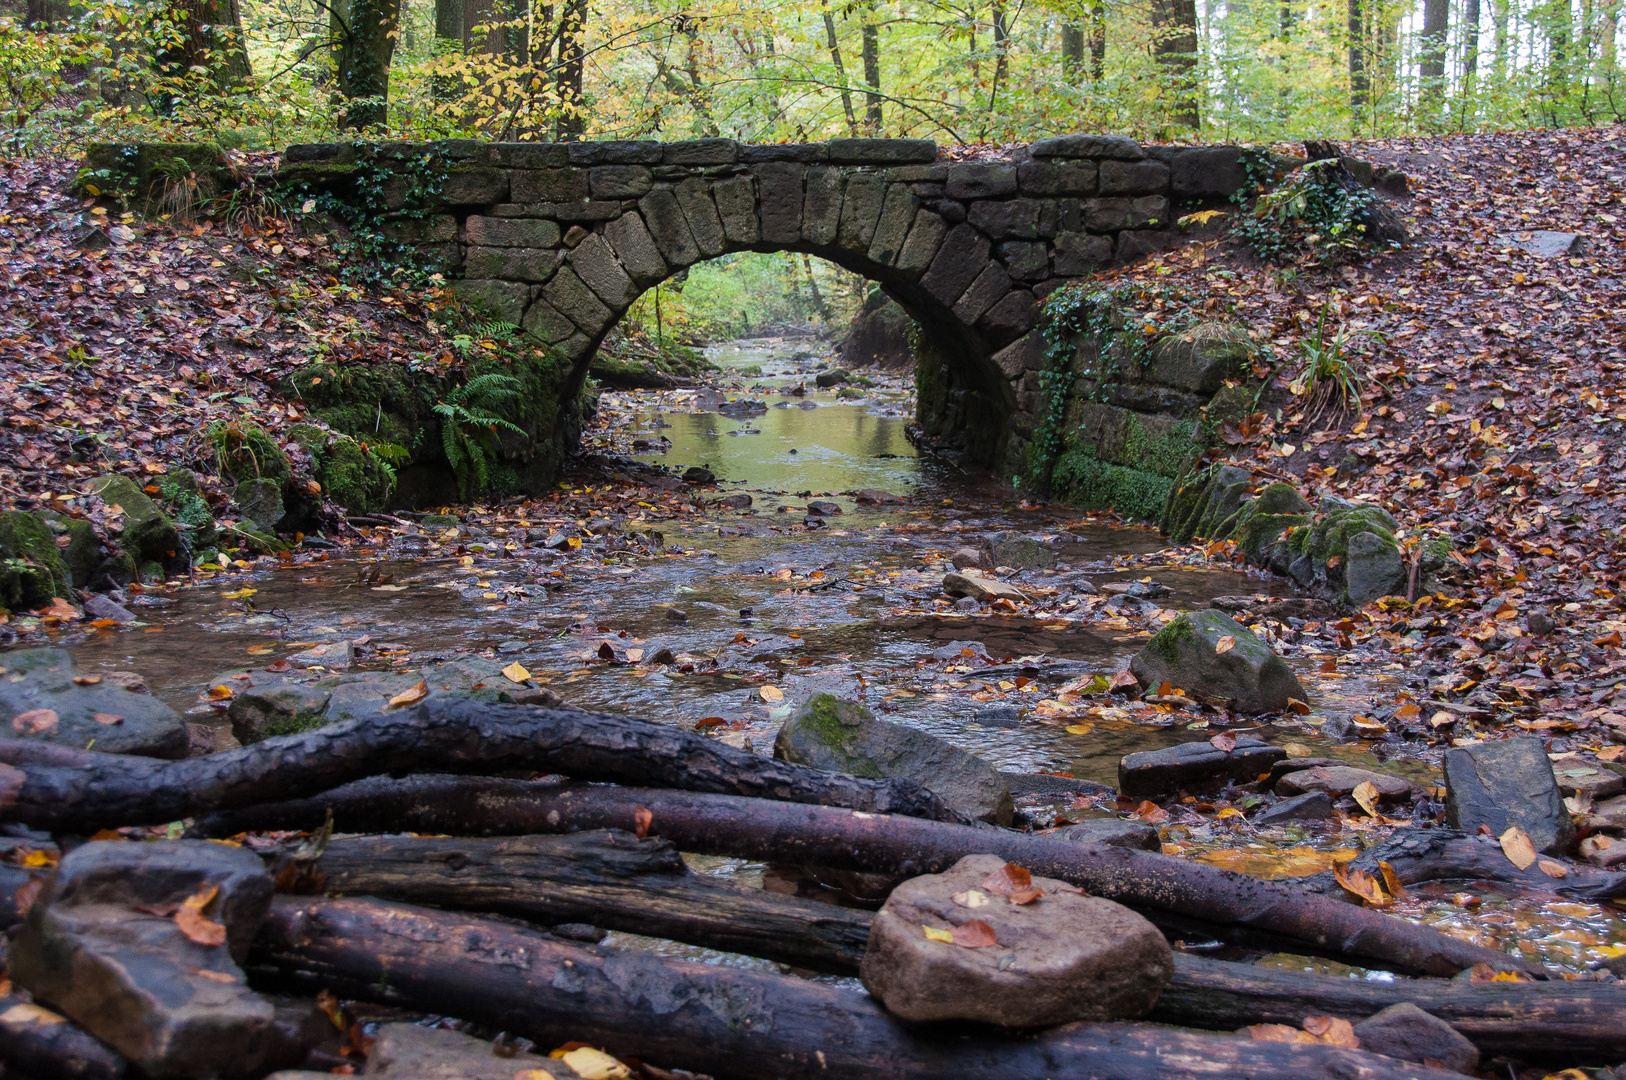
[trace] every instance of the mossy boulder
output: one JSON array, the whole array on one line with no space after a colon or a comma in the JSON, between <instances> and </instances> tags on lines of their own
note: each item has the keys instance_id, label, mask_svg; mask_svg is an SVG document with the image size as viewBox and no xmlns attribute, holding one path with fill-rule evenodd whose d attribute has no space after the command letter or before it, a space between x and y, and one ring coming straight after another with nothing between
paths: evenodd
<instances>
[{"instance_id":1,"label":"mossy boulder","mask_svg":"<svg viewBox=\"0 0 1626 1080\"><path fill-rule=\"evenodd\" d=\"M119 507L123 512L109 527L118 530L118 544L130 557L136 569L154 565L166 570L184 561L182 542L174 523L134 479L117 474L100 477L91 482L90 489L108 508Z\"/></svg>"},{"instance_id":2,"label":"mossy boulder","mask_svg":"<svg viewBox=\"0 0 1626 1080\"><path fill-rule=\"evenodd\" d=\"M1142 686L1155 692L1164 681L1189 694L1231 700L1236 711L1249 714L1285 711L1290 697L1306 702L1308 696L1288 665L1263 641L1219 610L1211 609L1182 615L1163 627L1131 661L1130 669Z\"/></svg>"},{"instance_id":3,"label":"mossy boulder","mask_svg":"<svg viewBox=\"0 0 1626 1080\"><path fill-rule=\"evenodd\" d=\"M87 520L52 511L43 511L38 514L55 536L57 548L67 571L69 586L76 589L91 589L102 560L102 545L93 525Z\"/></svg>"},{"instance_id":4,"label":"mossy boulder","mask_svg":"<svg viewBox=\"0 0 1626 1080\"><path fill-rule=\"evenodd\" d=\"M1008 784L988 762L930 734L876 718L862 705L827 694L817 694L804 703L782 727L775 740L774 756L781 760L870 779L901 778L914 780L966 815L1004 825L1010 824L1015 809Z\"/></svg>"},{"instance_id":5,"label":"mossy boulder","mask_svg":"<svg viewBox=\"0 0 1626 1080\"><path fill-rule=\"evenodd\" d=\"M311 455L316 477L328 499L351 512L364 513L385 509L395 489L395 472L385 456L403 458L408 454L404 447L380 441L367 442L311 425L293 425L287 435Z\"/></svg>"},{"instance_id":6,"label":"mossy boulder","mask_svg":"<svg viewBox=\"0 0 1626 1080\"><path fill-rule=\"evenodd\" d=\"M69 597L71 581L53 532L39 514L23 511L0 513L0 603L7 609L30 609L49 604L54 597Z\"/></svg>"},{"instance_id":7,"label":"mossy boulder","mask_svg":"<svg viewBox=\"0 0 1626 1080\"><path fill-rule=\"evenodd\" d=\"M75 193L85 195L131 194L144 199L159 199L167 181L184 177L189 173L196 177L199 197L210 197L231 186L231 171L225 160L222 147L215 142L178 142L116 143L90 143L85 150L84 168L74 186Z\"/></svg>"},{"instance_id":8,"label":"mossy boulder","mask_svg":"<svg viewBox=\"0 0 1626 1080\"><path fill-rule=\"evenodd\" d=\"M1130 519L1145 521L1157 520L1167 502L1173 482L1169 477L1142 470L1101 461L1091 447L1074 447L1062 455L1053 469L1051 483L1054 494L1078 507L1089 510L1113 510Z\"/></svg>"}]
</instances>

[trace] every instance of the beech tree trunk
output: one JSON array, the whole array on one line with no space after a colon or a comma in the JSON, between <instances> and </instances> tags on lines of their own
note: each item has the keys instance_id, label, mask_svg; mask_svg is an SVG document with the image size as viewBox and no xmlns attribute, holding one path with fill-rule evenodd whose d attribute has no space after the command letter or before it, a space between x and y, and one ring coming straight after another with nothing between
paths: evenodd
<instances>
[{"instance_id":1,"label":"beech tree trunk","mask_svg":"<svg viewBox=\"0 0 1626 1080\"><path fill-rule=\"evenodd\" d=\"M399 19L399 0L330 0L330 28L336 43L336 88L347 102L340 123L345 129L365 129L384 126L387 121L388 82Z\"/></svg>"},{"instance_id":2,"label":"beech tree trunk","mask_svg":"<svg viewBox=\"0 0 1626 1080\"><path fill-rule=\"evenodd\" d=\"M840 95L850 135L857 135L858 125L850 90L847 85L847 78L838 40L833 14L826 2L821 5L827 45L840 85Z\"/></svg>"},{"instance_id":3,"label":"beech tree trunk","mask_svg":"<svg viewBox=\"0 0 1626 1080\"><path fill-rule=\"evenodd\" d=\"M1027 1037L965 1024L906 1024L887 1013L868 995L786 976L664 959L647 952L581 948L497 921L365 899L325 900L278 896L250 957L255 981L438 1012L446 1012L552 1046L575 1040L665 1067L706 1073L721 1080L965 1080L1167 1080L1174 1073L1187 1080L1349 1080L1462 1080L1455 1074L1330 1045L1287 1044L1189 1033L1143 1024L1075 1024Z\"/></svg>"},{"instance_id":4,"label":"beech tree trunk","mask_svg":"<svg viewBox=\"0 0 1626 1080\"><path fill-rule=\"evenodd\" d=\"M1500 968L1531 969L1512 957L1348 903L1169 856L984 828L762 800L659 790L418 776L408 781L369 781L299 803L198 822L204 835L314 826L329 807L342 831L395 830L463 835L565 832L610 828L644 832L671 840L680 850L783 862L816 864L903 877L942 871L969 854L995 853L1038 874L1059 878L1121 903L1281 934L1315 951L1403 971L1447 976L1481 961Z\"/></svg>"},{"instance_id":5,"label":"beech tree trunk","mask_svg":"<svg viewBox=\"0 0 1626 1080\"><path fill-rule=\"evenodd\" d=\"M872 2L866 7L861 32L861 50L866 86L866 124L872 136L879 137L882 133L882 107L879 32L875 22L876 14L875 6Z\"/></svg>"},{"instance_id":6,"label":"beech tree trunk","mask_svg":"<svg viewBox=\"0 0 1626 1080\"><path fill-rule=\"evenodd\" d=\"M1447 37L1449 29L1450 0L1423 0L1423 23L1419 46L1419 73L1421 81L1419 102L1426 121L1434 117L1444 100L1447 46Z\"/></svg>"},{"instance_id":7,"label":"beech tree trunk","mask_svg":"<svg viewBox=\"0 0 1626 1080\"><path fill-rule=\"evenodd\" d=\"M921 813L962 821L935 796L914 782L866 780L767 759L679 729L619 716L445 698L394 713L359 718L300 734L270 739L233 751L177 761L87 752L80 767L0 765L0 821L18 821L41 828L89 833L105 827L165 823L189 816L316 793L360 777L433 769L444 772L494 772L513 768L565 773L576 778L654 784L788 800L820 801L880 813Z\"/></svg>"},{"instance_id":8,"label":"beech tree trunk","mask_svg":"<svg viewBox=\"0 0 1626 1080\"><path fill-rule=\"evenodd\" d=\"M1198 55L1196 0L1153 0L1152 8L1153 30L1153 52L1165 76L1174 104L1169 118L1180 127L1195 129L1200 127L1199 89L1196 82Z\"/></svg>"},{"instance_id":9,"label":"beech tree trunk","mask_svg":"<svg viewBox=\"0 0 1626 1080\"><path fill-rule=\"evenodd\" d=\"M561 6L556 84L560 113L557 129L560 141L578 141L585 133L587 120L584 108L585 49L582 41L587 14L587 0L566 0Z\"/></svg>"}]
</instances>

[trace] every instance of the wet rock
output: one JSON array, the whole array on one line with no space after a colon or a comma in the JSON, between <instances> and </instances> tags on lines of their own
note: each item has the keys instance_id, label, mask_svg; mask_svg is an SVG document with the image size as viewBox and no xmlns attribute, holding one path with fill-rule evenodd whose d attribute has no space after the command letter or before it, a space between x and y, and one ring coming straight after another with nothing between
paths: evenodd
<instances>
[{"instance_id":1,"label":"wet rock","mask_svg":"<svg viewBox=\"0 0 1626 1080\"><path fill-rule=\"evenodd\" d=\"M679 624L683 624L689 622L689 617L687 613L681 609L677 608L668 608L665 617L668 622Z\"/></svg>"},{"instance_id":2,"label":"wet rock","mask_svg":"<svg viewBox=\"0 0 1626 1080\"><path fill-rule=\"evenodd\" d=\"M1446 753L1443 763L1448 823L1454 828L1473 835L1482 823L1497 837L1514 825L1528 834L1538 852L1562 855L1573 836L1573 825L1561 798L1553 769L1540 739L1528 735L1518 737L1454 748Z\"/></svg>"},{"instance_id":3,"label":"wet rock","mask_svg":"<svg viewBox=\"0 0 1626 1080\"><path fill-rule=\"evenodd\" d=\"M186 722L186 727L188 738L188 745L186 758L206 756L215 752L215 732L213 728L205 724Z\"/></svg>"},{"instance_id":4,"label":"wet rock","mask_svg":"<svg viewBox=\"0 0 1626 1080\"><path fill-rule=\"evenodd\" d=\"M1431 1059L1454 1071L1470 1075L1476 1072L1480 1055L1476 1046L1448 1023L1428 1013L1412 1003L1403 1002L1388 1007L1353 1027L1362 1049L1404 1061L1422 1063Z\"/></svg>"},{"instance_id":5,"label":"wet rock","mask_svg":"<svg viewBox=\"0 0 1626 1080\"><path fill-rule=\"evenodd\" d=\"M753 400L739 400L728 402L718 407L717 412L722 415L732 418L744 418L765 415L768 409L765 402Z\"/></svg>"},{"instance_id":6,"label":"wet rock","mask_svg":"<svg viewBox=\"0 0 1626 1080\"><path fill-rule=\"evenodd\" d=\"M1015 812L1009 786L988 762L930 734L877 719L862 705L823 693L811 696L781 728L775 740L774 758L865 778L905 778L915 780L939 796L944 802L969 816L1008 826Z\"/></svg>"},{"instance_id":7,"label":"wet rock","mask_svg":"<svg viewBox=\"0 0 1626 1080\"><path fill-rule=\"evenodd\" d=\"M1026 596L1017 588L999 580L975 574L949 573L943 579L943 591L951 597L968 597L981 601L990 601L1008 598L1014 602L1024 600Z\"/></svg>"},{"instance_id":8,"label":"wet rock","mask_svg":"<svg viewBox=\"0 0 1626 1080\"><path fill-rule=\"evenodd\" d=\"M529 1053L501 1056L494 1044L456 1031L407 1023L388 1023L379 1026L362 1075L414 1080L514 1080L516 1074L535 1069L543 1074L575 1080L577 1074L561 1062Z\"/></svg>"},{"instance_id":9,"label":"wet rock","mask_svg":"<svg viewBox=\"0 0 1626 1080\"><path fill-rule=\"evenodd\" d=\"M1373 532L1362 532L1348 538L1345 571L1346 592L1349 604L1354 607L1361 607L1381 597L1392 595L1404 595L1406 587L1406 573L1399 550L1393 541Z\"/></svg>"},{"instance_id":10,"label":"wet rock","mask_svg":"<svg viewBox=\"0 0 1626 1080\"><path fill-rule=\"evenodd\" d=\"M147 694L132 692L111 676L80 673L68 652L55 649L30 649L0 654L0 726L0 733L9 738L34 739L83 749L94 740L95 750L176 759L186 756L189 742L185 724L167 705Z\"/></svg>"},{"instance_id":11,"label":"wet rock","mask_svg":"<svg viewBox=\"0 0 1626 1080\"><path fill-rule=\"evenodd\" d=\"M1498 238L1504 247L1517 248L1541 258L1548 258L1579 253L1583 246L1583 239L1579 234L1548 230L1532 230L1527 234L1517 234Z\"/></svg>"},{"instance_id":12,"label":"wet rock","mask_svg":"<svg viewBox=\"0 0 1626 1080\"><path fill-rule=\"evenodd\" d=\"M820 388L831 388L849 380L850 374L845 368L838 368L831 371L820 373L815 377L815 385Z\"/></svg>"},{"instance_id":13,"label":"wet rock","mask_svg":"<svg viewBox=\"0 0 1626 1080\"><path fill-rule=\"evenodd\" d=\"M1270 770L1273 763L1286 757L1286 751L1250 736L1238 736L1234 750L1223 751L1204 741L1186 743L1158 750L1133 753L1121 759L1118 770L1120 794L1135 799L1159 799L1183 793L1199 794L1216 792L1229 783L1251 783Z\"/></svg>"},{"instance_id":14,"label":"wet rock","mask_svg":"<svg viewBox=\"0 0 1626 1080\"><path fill-rule=\"evenodd\" d=\"M1253 819L1253 824L1257 826L1284 824L1297 821L1326 820L1333 816L1332 798L1324 791L1309 791L1303 794L1287 799L1263 811Z\"/></svg>"},{"instance_id":15,"label":"wet rock","mask_svg":"<svg viewBox=\"0 0 1626 1080\"><path fill-rule=\"evenodd\" d=\"M322 726L330 692L268 674L252 673L248 684L230 683L236 690L227 711L234 737L244 746L269 738L298 733Z\"/></svg>"},{"instance_id":16,"label":"wet rock","mask_svg":"<svg viewBox=\"0 0 1626 1080\"><path fill-rule=\"evenodd\" d=\"M1048 834L1065 840L1156 852L1161 850L1161 840L1157 827L1144 822L1106 818L1091 818L1078 823L1061 827Z\"/></svg>"},{"instance_id":17,"label":"wet rock","mask_svg":"<svg viewBox=\"0 0 1626 1080\"><path fill-rule=\"evenodd\" d=\"M825 501L812 501L807 504L807 513L811 515L828 516L843 514L842 508L836 503Z\"/></svg>"},{"instance_id":18,"label":"wet rock","mask_svg":"<svg viewBox=\"0 0 1626 1080\"><path fill-rule=\"evenodd\" d=\"M1330 619L1336 615L1336 608L1326 600L1308 597L1292 597L1286 598L1239 595L1227 595L1212 598L1209 603L1211 607L1230 614L1247 613L1284 622L1289 618L1299 618L1307 621Z\"/></svg>"},{"instance_id":19,"label":"wet rock","mask_svg":"<svg viewBox=\"0 0 1626 1080\"><path fill-rule=\"evenodd\" d=\"M702 466L690 466L682 475L682 480L687 483L699 485L707 485L715 482L716 477L710 470Z\"/></svg>"},{"instance_id":20,"label":"wet rock","mask_svg":"<svg viewBox=\"0 0 1626 1080\"><path fill-rule=\"evenodd\" d=\"M752 496L742 493L737 493L713 501L712 505L716 507L736 509L746 509L751 507L753 503Z\"/></svg>"},{"instance_id":21,"label":"wet rock","mask_svg":"<svg viewBox=\"0 0 1626 1080\"><path fill-rule=\"evenodd\" d=\"M1180 616L1165 626L1131 662L1130 669L1142 686L1153 690L1166 681L1190 694L1229 699L1240 713L1254 714L1287 710L1289 697L1306 702L1308 696L1294 674L1266 643L1220 611L1209 609ZM1224 651L1217 651L1225 638L1231 641Z\"/></svg>"},{"instance_id":22,"label":"wet rock","mask_svg":"<svg viewBox=\"0 0 1626 1080\"><path fill-rule=\"evenodd\" d=\"M249 989L240 966L271 901L272 883L259 858L247 850L203 841L165 841L149 843L91 842L71 851L35 902L11 951L8 974L38 1001L65 1014L153 1077L208 1077L250 1074L300 1060L308 1048L287 1043L288 1029L278 1024L274 1005ZM184 934L173 913L190 897L210 888L218 890L202 915L222 927L220 944L201 944Z\"/></svg>"},{"instance_id":23,"label":"wet rock","mask_svg":"<svg viewBox=\"0 0 1626 1080\"><path fill-rule=\"evenodd\" d=\"M136 616L127 609L109 597L101 594L95 594L85 601L84 610L87 618L96 619L110 619L116 622L125 623L136 621Z\"/></svg>"},{"instance_id":24,"label":"wet rock","mask_svg":"<svg viewBox=\"0 0 1626 1080\"><path fill-rule=\"evenodd\" d=\"M1010 567L1017 570L1053 569L1057 563L1057 557L1055 552L1028 537L1012 532L997 532L987 538L986 547L993 566Z\"/></svg>"},{"instance_id":25,"label":"wet rock","mask_svg":"<svg viewBox=\"0 0 1626 1080\"><path fill-rule=\"evenodd\" d=\"M319 644L301 652L290 655L287 659L290 665L295 668L309 668L320 667L332 670L347 669L354 662L354 645L347 638L335 642Z\"/></svg>"},{"instance_id":26,"label":"wet rock","mask_svg":"<svg viewBox=\"0 0 1626 1080\"><path fill-rule=\"evenodd\" d=\"M979 610L981 605L978 600L973 597L967 596L956 599L953 606L957 610L971 612Z\"/></svg>"},{"instance_id":27,"label":"wet rock","mask_svg":"<svg viewBox=\"0 0 1626 1080\"><path fill-rule=\"evenodd\" d=\"M1562 795L1573 796L1585 793L1597 800L1604 800L1620 794L1626 787L1626 782L1617 774L1588 766L1571 766L1567 767L1555 767L1555 777Z\"/></svg>"},{"instance_id":28,"label":"wet rock","mask_svg":"<svg viewBox=\"0 0 1626 1080\"><path fill-rule=\"evenodd\" d=\"M993 565L991 553L985 553L981 549L970 547L961 547L950 554L950 562L957 570L974 569L992 569Z\"/></svg>"},{"instance_id":29,"label":"wet rock","mask_svg":"<svg viewBox=\"0 0 1626 1080\"><path fill-rule=\"evenodd\" d=\"M243 516L263 532L273 533L286 512L283 501L281 481L267 478L254 478L239 483L233 492L233 499Z\"/></svg>"},{"instance_id":30,"label":"wet rock","mask_svg":"<svg viewBox=\"0 0 1626 1080\"><path fill-rule=\"evenodd\" d=\"M1527 616L1527 625L1531 634L1538 637L1543 637L1552 633L1558 627L1556 621L1545 612L1535 611Z\"/></svg>"},{"instance_id":31,"label":"wet rock","mask_svg":"<svg viewBox=\"0 0 1626 1080\"><path fill-rule=\"evenodd\" d=\"M993 891L987 880L1005 867L1003 858L972 854L943 874L914 877L895 888L874 920L859 974L866 988L893 1013L908 1021L968 1020L1021 1028L1138 1017L1149 1011L1173 975L1172 952L1160 932L1141 916L1111 901L1084 895L1062 881L1034 876L1030 884L1044 895L1020 905ZM926 937L923 927L951 931L976 921L992 929L996 942L985 947L967 947Z\"/></svg>"},{"instance_id":32,"label":"wet rock","mask_svg":"<svg viewBox=\"0 0 1626 1080\"><path fill-rule=\"evenodd\" d=\"M1342 765L1314 767L1285 774L1275 784L1275 794L1287 797L1320 791L1336 799L1348 795L1362 783L1371 782L1378 792L1380 801L1388 803L1410 801L1415 793L1414 785L1402 778Z\"/></svg>"},{"instance_id":33,"label":"wet rock","mask_svg":"<svg viewBox=\"0 0 1626 1080\"><path fill-rule=\"evenodd\" d=\"M883 490L866 488L857 490L854 497L858 503L866 505L894 505L905 504L909 501L901 496Z\"/></svg>"},{"instance_id":34,"label":"wet rock","mask_svg":"<svg viewBox=\"0 0 1626 1080\"><path fill-rule=\"evenodd\" d=\"M90 490L110 509L118 505L123 515L115 518L119 544L137 566L154 562L166 565L174 560L181 547L178 533L173 523L135 481L122 475L108 475L92 480Z\"/></svg>"}]
</instances>

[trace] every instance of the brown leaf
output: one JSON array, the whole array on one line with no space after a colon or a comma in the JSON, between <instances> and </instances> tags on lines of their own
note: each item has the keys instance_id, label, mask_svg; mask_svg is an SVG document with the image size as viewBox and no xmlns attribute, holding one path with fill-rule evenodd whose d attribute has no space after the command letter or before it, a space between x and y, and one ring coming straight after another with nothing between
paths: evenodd
<instances>
[{"instance_id":1,"label":"brown leaf","mask_svg":"<svg viewBox=\"0 0 1626 1080\"><path fill-rule=\"evenodd\" d=\"M414 704L428 696L429 691L426 681L419 681L418 683L394 696L388 702L385 708L390 709L402 707Z\"/></svg>"},{"instance_id":2,"label":"brown leaf","mask_svg":"<svg viewBox=\"0 0 1626 1080\"><path fill-rule=\"evenodd\" d=\"M1335 878L1340 886L1366 903L1375 907L1385 907L1392 904L1392 899L1369 873L1359 869L1347 867L1343 862L1335 862L1333 867Z\"/></svg>"},{"instance_id":3,"label":"brown leaf","mask_svg":"<svg viewBox=\"0 0 1626 1080\"><path fill-rule=\"evenodd\" d=\"M1522 830L1515 826L1507 829L1499 838L1501 847L1506 857L1521 870L1527 869L1537 861L1537 853L1529 836Z\"/></svg>"},{"instance_id":4,"label":"brown leaf","mask_svg":"<svg viewBox=\"0 0 1626 1080\"><path fill-rule=\"evenodd\" d=\"M1354 788L1351 794L1358 806L1370 816L1375 817L1381 817L1377 808L1379 796L1378 788L1370 781L1363 781Z\"/></svg>"},{"instance_id":5,"label":"brown leaf","mask_svg":"<svg viewBox=\"0 0 1626 1080\"><path fill-rule=\"evenodd\" d=\"M1324 1043L1354 1049L1361 1045L1358 1038L1354 1033L1352 1024L1348 1020L1324 1015L1313 1015L1304 1017L1303 1024L1304 1029Z\"/></svg>"},{"instance_id":6,"label":"brown leaf","mask_svg":"<svg viewBox=\"0 0 1626 1080\"><path fill-rule=\"evenodd\" d=\"M20 886L15 895L14 905L18 916L25 915L44 887L44 879L35 877L31 877L29 881Z\"/></svg>"},{"instance_id":7,"label":"brown leaf","mask_svg":"<svg viewBox=\"0 0 1626 1080\"><path fill-rule=\"evenodd\" d=\"M1138 688L1140 684L1137 678L1126 669L1113 675L1108 684L1108 692L1124 689Z\"/></svg>"},{"instance_id":8,"label":"brown leaf","mask_svg":"<svg viewBox=\"0 0 1626 1080\"><path fill-rule=\"evenodd\" d=\"M1143 800L1136 808L1131 816L1140 820L1150 823L1159 823L1169 819L1171 815L1167 810L1148 800Z\"/></svg>"},{"instance_id":9,"label":"brown leaf","mask_svg":"<svg viewBox=\"0 0 1626 1080\"><path fill-rule=\"evenodd\" d=\"M1391 864L1386 861L1379 861L1379 867L1384 885L1390 895L1397 899L1404 899L1408 895L1397 873Z\"/></svg>"},{"instance_id":10,"label":"brown leaf","mask_svg":"<svg viewBox=\"0 0 1626 1080\"><path fill-rule=\"evenodd\" d=\"M644 807L636 807L633 812L634 822L634 834L639 838L646 838L653 819L652 811Z\"/></svg>"},{"instance_id":11,"label":"brown leaf","mask_svg":"<svg viewBox=\"0 0 1626 1080\"><path fill-rule=\"evenodd\" d=\"M98 685L102 680L101 675L80 675L73 678L73 682L78 685Z\"/></svg>"},{"instance_id":12,"label":"brown leaf","mask_svg":"<svg viewBox=\"0 0 1626 1080\"><path fill-rule=\"evenodd\" d=\"M204 884L196 893L185 900L174 916L174 921L182 933L194 943L205 946L220 946L226 941L226 930L223 924L210 919L203 913L203 909L213 902L219 891L218 886Z\"/></svg>"},{"instance_id":13,"label":"brown leaf","mask_svg":"<svg viewBox=\"0 0 1626 1080\"><path fill-rule=\"evenodd\" d=\"M1004 866L988 875L982 884L982 888L991 893L1009 897L1014 894L1029 891L1033 888L1030 872L1023 867L1007 862Z\"/></svg>"},{"instance_id":14,"label":"brown leaf","mask_svg":"<svg viewBox=\"0 0 1626 1080\"><path fill-rule=\"evenodd\" d=\"M1266 1023L1252 1025L1245 1029L1252 1040L1291 1043L1309 1043L1319 1041L1306 1032L1287 1025Z\"/></svg>"},{"instance_id":15,"label":"brown leaf","mask_svg":"<svg viewBox=\"0 0 1626 1080\"><path fill-rule=\"evenodd\" d=\"M1224 753L1231 753L1237 745L1237 738L1234 733L1227 731L1212 736L1209 740L1212 746Z\"/></svg>"},{"instance_id":16,"label":"brown leaf","mask_svg":"<svg viewBox=\"0 0 1626 1080\"><path fill-rule=\"evenodd\" d=\"M1222 636L1216 641L1215 648L1216 655L1222 655L1230 651L1235 648L1237 641L1235 636L1227 634Z\"/></svg>"},{"instance_id":17,"label":"brown leaf","mask_svg":"<svg viewBox=\"0 0 1626 1080\"><path fill-rule=\"evenodd\" d=\"M984 920L974 919L952 929L951 933L954 944L966 948L977 948L993 946L999 944L993 927Z\"/></svg>"},{"instance_id":18,"label":"brown leaf","mask_svg":"<svg viewBox=\"0 0 1626 1080\"><path fill-rule=\"evenodd\" d=\"M99 724L110 726L116 725L124 723L124 718L118 715L104 712L99 712L94 714L94 720Z\"/></svg>"},{"instance_id":19,"label":"brown leaf","mask_svg":"<svg viewBox=\"0 0 1626 1080\"><path fill-rule=\"evenodd\" d=\"M1287 702L1289 710L1299 715L1308 715L1311 711L1311 707L1305 702L1293 697L1289 697Z\"/></svg>"},{"instance_id":20,"label":"brown leaf","mask_svg":"<svg viewBox=\"0 0 1626 1080\"><path fill-rule=\"evenodd\" d=\"M282 673L291 670L291 665L286 659L278 659L264 668L265 671L275 673Z\"/></svg>"},{"instance_id":21,"label":"brown leaf","mask_svg":"<svg viewBox=\"0 0 1626 1080\"><path fill-rule=\"evenodd\" d=\"M1044 895L1044 890L1040 889L1030 889L1010 894L1009 899L1011 903L1018 905L1025 905L1034 901L1040 898Z\"/></svg>"},{"instance_id":22,"label":"brown leaf","mask_svg":"<svg viewBox=\"0 0 1626 1080\"><path fill-rule=\"evenodd\" d=\"M11 725L15 731L25 734L38 734L55 726L59 721L59 716L55 711L48 709L32 709L18 714L11 720Z\"/></svg>"},{"instance_id":23,"label":"brown leaf","mask_svg":"<svg viewBox=\"0 0 1626 1080\"><path fill-rule=\"evenodd\" d=\"M1567 877L1568 868L1561 864L1550 860L1540 859L1536 864L1538 869L1544 874L1551 878L1560 879Z\"/></svg>"}]
</instances>

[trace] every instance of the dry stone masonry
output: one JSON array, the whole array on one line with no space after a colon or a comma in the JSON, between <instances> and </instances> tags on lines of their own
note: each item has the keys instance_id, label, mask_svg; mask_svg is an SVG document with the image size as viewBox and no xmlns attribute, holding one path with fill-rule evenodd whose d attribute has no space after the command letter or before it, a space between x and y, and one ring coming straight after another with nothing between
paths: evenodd
<instances>
[{"instance_id":1,"label":"dry stone masonry","mask_svg":"<svg viewBox=\"0 0 1626 1080\"><path fill-rule=\"evenodd\" d=\"M921 426L985 463L1018 466L1037 423L1043 340L1036 327L1039 301L1068 281L1182 242L1175 218L1191 209L1225 200L1247 181L1239 147L1147 147L1117 136L1069 135L1037 141L996 160L948 161L932 141L899 139L840 139L814 144L747 145L728 140L494 145L470 140L384 145L368 152L442 164L445 171L432 208L386 222L386 232L432 253L463 295L557 349L573 362L577 387L604 335L644 290L698 262L735 251L807 252L877 281L921 326ZM290 147L277 179L338 191L361 167L362 149L351 143ZM406 210L410 185L404 177L384 194L387 209Z\"/></svg>"}]
</instances>

